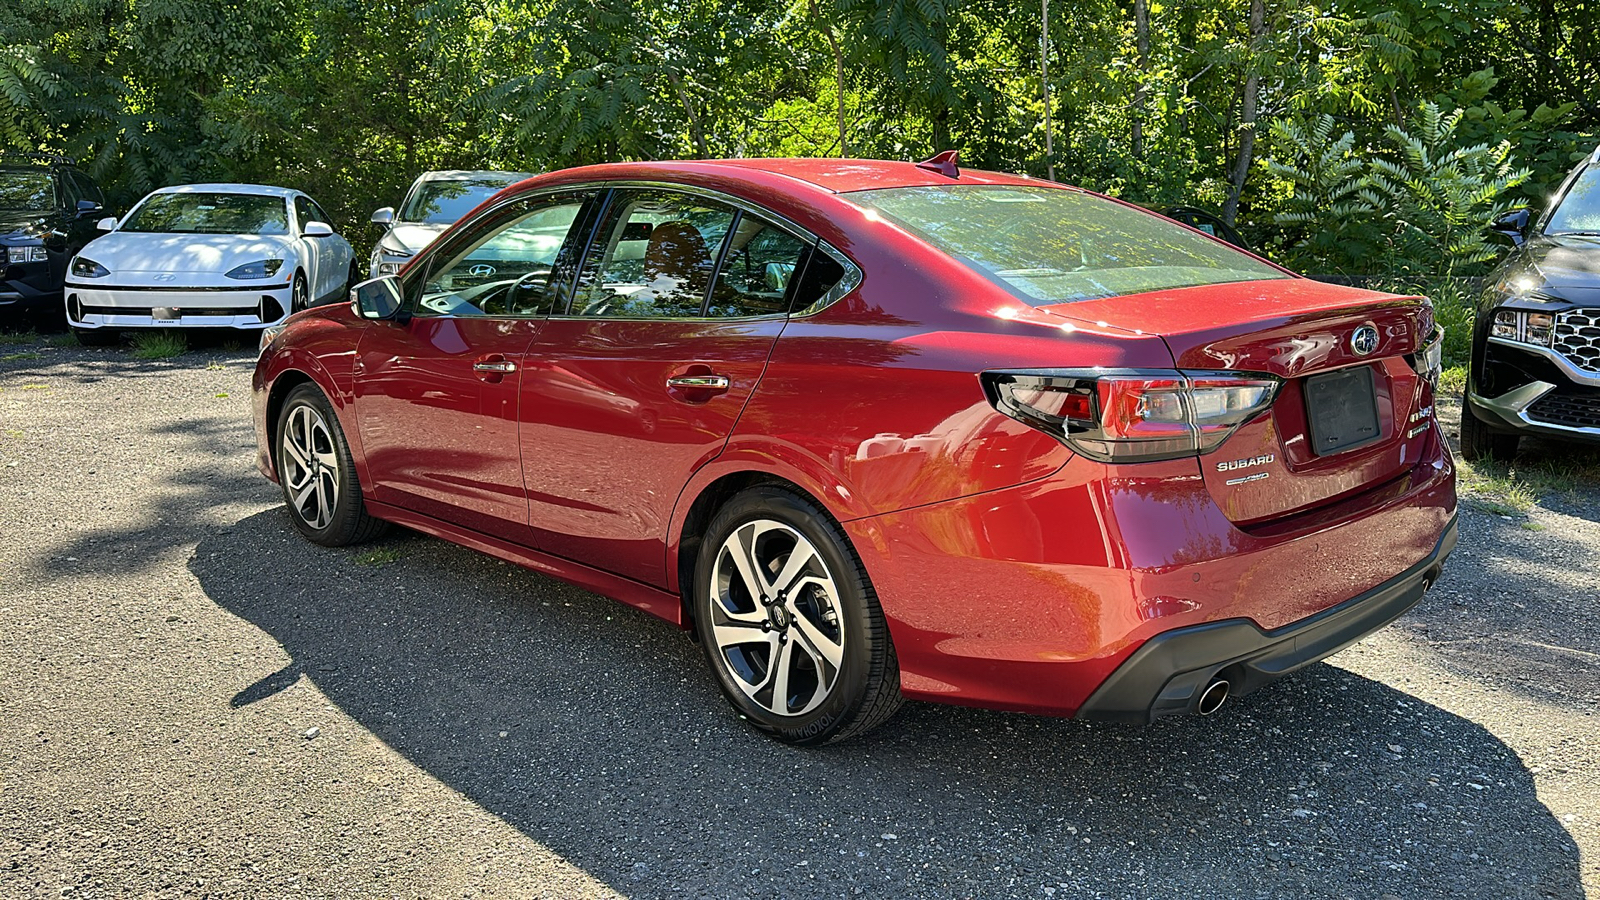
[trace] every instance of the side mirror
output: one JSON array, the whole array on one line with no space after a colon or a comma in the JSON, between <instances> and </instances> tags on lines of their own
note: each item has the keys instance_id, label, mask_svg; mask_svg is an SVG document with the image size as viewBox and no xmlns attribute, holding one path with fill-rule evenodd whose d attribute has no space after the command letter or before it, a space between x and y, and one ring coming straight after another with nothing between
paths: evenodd
<instances>
[{"instance_id":1,"label":"side mirror","mask_svg":"<svg viewBox=\"0 0 1600 900\"><path fill-rule=\"evenodd\" d=\"M1510 211L1502 214L1493 220L1490 227L1493 232L1508 238L1516 245L1521 245L1524 241L1532 218L1530 210L1525 208Z\"/></svg>"},{"instance_id":2,"label":"side mirror","mask_svg":"<svg viewBox=\"0 0 1600 900\"><path fill-rule=\"evenodd\" d=\"M101 211L103 209L102 205L91 200L79 200L76 205L76 218L82 219Z\"/></svg>"},{"instance_id":3,"label":"side mirror","mask_svg":"<svg viewBox=\"0 0 1600 900\"><path fill-rule=\"evenodd\" d=\"M303 236L308 237L325 237L334 235L335 233L332 227L328 223L312 221L307 223L303 231Z\"/></svg>"},{"instance_id":4,"label":"side mirror","mask_svg":"<svg viewBox=\"0 0 1600 900\"><path fill-rule=\"evenodd\" d=\"M375 211L370 218L371 224L382 226L386 228L393 224L395 216L393 207L384 207Z\"/></svg>"},{"instance_id":5,"label":"side mirror","mask_svg":"<svg viewBox=\"0 0 1600 900\"><path fill-rule=\"evenodd\" d=\"M117 217L107 217L99 220L96 225L98 230L107 232L114 231L118 223Z\"/></svg>"},{"instance_id":6,"label":"side mirror","mask_svg":"<svg viewBox=\"0 0 1600 900\"><path fill-rule=\"evenodd\" d=\"M362 282L351 289L351 301L358 315L363 318L377 320L394 320L401 310L403 300L403 292L401 282L397 276L387 275Z\"/></svg>"}]
</instances>

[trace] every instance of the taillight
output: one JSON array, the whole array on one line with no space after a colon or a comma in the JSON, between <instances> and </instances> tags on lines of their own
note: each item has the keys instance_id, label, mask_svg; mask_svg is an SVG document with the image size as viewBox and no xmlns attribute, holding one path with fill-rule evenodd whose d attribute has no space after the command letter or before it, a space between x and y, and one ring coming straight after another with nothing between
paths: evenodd
<instances>
[{"instance_id":1,"label":"taillight","mask_svg":"<svg viewBox=\"0 0 1600 900\"><path fill-rule=\"evenodd\" d=\"M1081 454L1104 462L1131 462L1174 458L1206 453L1218 447L1241 425L1270 408L1280 383L1274 376L1248 373L1161 370L1036 370L984 372L981 377L991 403L1001 412L1060 439Z\"/></svg>"}]
</instances>

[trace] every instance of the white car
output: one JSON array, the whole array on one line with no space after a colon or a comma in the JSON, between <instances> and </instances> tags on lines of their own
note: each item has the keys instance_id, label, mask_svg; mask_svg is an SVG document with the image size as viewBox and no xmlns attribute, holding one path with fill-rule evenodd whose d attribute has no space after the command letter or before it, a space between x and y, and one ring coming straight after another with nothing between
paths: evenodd
<instances>
[{"instance_id":1,"label":"white car","mask_svg":"<svg viewBox=\"0 0 1600 900\"><path fill-rule=\"evenodd\" d=\"M352 248L328 223L328 215L307 195L287 188L242 184L197 184L158 189L145 197L122 220L102 219L98 226L108 233L88 243L70 262L64 293L69 324L84 343L111 343L126 329L221 327L257 329L279 322L292 313L323 301L343 299L356 273Z\"/></svg>"},{"instance_id":2,"label":"white car","mask_svg":"<svg viewBox=\"0 0 1600 900\"><path fill-rule=\"evenodd\" d=\"M379 241L370 260L369 277L395 274L413 256L467 213L505 187L533 176L521 172L448 170L425 172L411 186L398 212L392 207L381 208L372 213L371 222L385 228L386 232Z\"/></svg>"}]
</instances>

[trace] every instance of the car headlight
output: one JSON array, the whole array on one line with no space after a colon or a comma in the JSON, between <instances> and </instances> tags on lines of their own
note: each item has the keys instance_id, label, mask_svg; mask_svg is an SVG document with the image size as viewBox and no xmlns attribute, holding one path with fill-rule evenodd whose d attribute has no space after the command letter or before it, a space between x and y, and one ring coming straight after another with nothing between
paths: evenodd
<instances>
[{"instance_id":1,"label":"car headlight","mask_svg":"<svg viewBox=\"0 0 1600 900\"><path fill-rule=\"evenodd\" d=\"M276 325L262 329L259 339L258 348L258 357L263 354L278 336L282 334L285 329L285 325Z\"/></svg>"},{"instance_id":2,"label":"car headlight","mask_svg":"<svg viewBox=\"0 0 1600 900\"><path fill-rule=\"evenodd\" d=\"M91 259L80 256L74 259L71 265L71 271L74 276L86 278L97 278L104 277L110 274L106 268Z\"/></svg>"},{"instance_id":3,"label":"car headlight","mask_svg":"<svg viewBox=\"0 0 1600 900\"><path fill-rule=\"evenodd\" d=\"M1495 311L1491 322L1490 333L1492 337L1512 342L1545 347L1551 346L1554 321L1553 314L1511 309L1500 309Z\"/></svg>"},{"instance_id":4,"label":"car headlight","mask_svg":"<svg viewBox=\"0 0 1600 900\"><path fill-rule=\"evenodd\" d=\"M48 252L44 246L16 246L9 248L9 254L0 248L0 261L9 258L10 263L44 262L48 260Z\"/></svg>"},{"instance_id":5,"label":"car headlight","mask_svg":"<svg viewBox=\"0 0 1600 900\"><path fill-rule=\"evenodd\" d=\"M267 259L243 264L225 273L226 277L243 280L248 279L260 279L272 277L280 270L283 264L283 259Z\"/></svg>"}]
</instances>

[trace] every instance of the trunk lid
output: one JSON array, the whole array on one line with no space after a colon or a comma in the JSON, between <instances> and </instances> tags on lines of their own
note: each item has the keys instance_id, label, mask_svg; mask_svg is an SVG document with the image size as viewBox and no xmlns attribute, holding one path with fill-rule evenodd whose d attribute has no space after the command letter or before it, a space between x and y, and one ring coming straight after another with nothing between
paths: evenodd
<instances>
[{"instance_id":1,"label":"trunk lid","mask_svg":"<svg viewBox=\"0 0 1600 900\"><path fill-rule=\"evenodd\" d=\"M1270 411L1243 425L1215 450L1200 457L1201 471L1210 492L1229 519L1243 526L1264 524L1388 482L1413 468L1433 439L1431 391L1412 365L1410 355L1422 349L1435 324L1427 300L1348 288L1297 278L1209 286L1054 305L1042 309L1068 319L1162 337L1180 369L1269 373L1284 380ZM1359 354L1353 338L1367 325L1376 332L1375 347Z\"/></svg>"}]
</instances>

